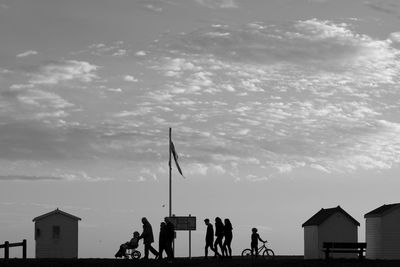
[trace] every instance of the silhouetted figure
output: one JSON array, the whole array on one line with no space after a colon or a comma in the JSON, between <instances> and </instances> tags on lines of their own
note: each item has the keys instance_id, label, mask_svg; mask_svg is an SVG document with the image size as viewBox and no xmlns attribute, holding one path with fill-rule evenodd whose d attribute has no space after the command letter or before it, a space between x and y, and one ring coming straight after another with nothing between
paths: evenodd
<instances>
[{"instance_id":1,"label":"silhouetted figure","mask_svg":"<svg viewBox=\"0 0 400 267\"><path fill-rule=\"evenodd\" d=\"M216 238L214 243L215 257L218 255L218 245L220 248L222 256L224 256L224 252L223 245L222 241L224 236L224 225L219 217L216 217L215 220L215 234Z\"/></svg>"},{"instance_id":2,"label":"silhouetted figure","mask_svg":"<svg viewBox=\"0 0 400 267\"><path fill-rule=\"evenodd\" d=\"M256 255L257 258L258 254L258 241L264 242L260 237L258 233L256 232L258 231L257 228L252 228L251 243L251 247L252 255Z\"/></svg>"},{"instance_id":3,"label":"silhouetted figure","mask_svg":"<svg viewBox=\"0 0 400 267\"><path fill-rule=\"evenodd\" d=\"M154 242L154 238L151 224L148 222L147 218L143 217L142 219L143 227L143 231L141 235L140 234L140 238L143 238L144 248L144 259L148 259L149 255L149 251L151 251L156 257L157 259L158 255L158 252L153 248L151 244Z\"/></svg>"},{"instance_id":4,"label":"silhouetted figure","mask_svg":"<svg viewBox=\"0 0 400 267\"><path fill-rule=\"evenodd\" d=\"M163 257L162 255L164 250L166 250L167 240L167 235L166 224L165 222L161 222L160 224L159 241L159 249L158 253L159 253L158 259L160 259L160 261Z\"/></svg>"},{"instance_id":5,"label":"silhouetted figure","mask_svg":"<svg viewBox=\"0 0 400 267\"><path fill-rule=\"evenodd\" d=\"M225 253L226 256L230 258L232 257L232 252L231 245L233 237L233 233L232 231L233 229L231 223L229 219L225 219L224 222L224 237L225 237L223 245L223 249Z\"/></svg>"},{"instance_id":6,"label":"silhouetted figure","mask_svg":"<svg viewBox=\"0 0 400 267\"><path fill-rule=\"evenodd\" d=\"M214 230L212 225L209 220L210 219L206 219L204 220L206 227L207 225L206 235L205 242L206 240L205 251L205 257L207 260L208 256L208 248L209 248L216 254L218 254L219 253L214 250L214 243L213 245L214 239Z\"/></svg>"},{"instance_id":7,"label":"silhouetted figure","mask_svg":"<svg viewBox=\"0 0 400 267\"><path fill-rule=\"evenodd\" d=\"M131 240L125 243L121 244L119 249L117 253L115 255L116 258L124 257L127 258L126 251L128 249L135 249L138 247L139 237L139 232L135 231Z\"/></svg>"},{"instance_id":8,"label":"silhouetted figure","mask_svg":"<svg viewBox=\"0 0 400 267\"><path fill-rule=\"evenodd\" d=\"M169 260L173 260L174 258L173 246L173 242L175 237L175 227L168 217L165 217L164 219L166 226L166 244L165 249L167 256L167 257Z\"/></svg>"}]
</instances>

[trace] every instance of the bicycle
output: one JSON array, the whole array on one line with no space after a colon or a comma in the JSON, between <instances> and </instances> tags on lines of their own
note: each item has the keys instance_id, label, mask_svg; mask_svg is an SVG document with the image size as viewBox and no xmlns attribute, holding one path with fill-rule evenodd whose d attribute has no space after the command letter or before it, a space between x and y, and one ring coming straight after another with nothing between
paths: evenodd
<instances>
[{"instance_id":1,"label":"bicycle","mask_svg":"<svg viewBox=\"0 0 400 267\"><path fill-rule=\"evenodd\" d=\"M257 251L258 251L258 255L262 255L264 259L271 259L275 257L274 251L266 246L267 241L265 241L262 246L259 247ZM249 257L253 256L253 253L251 249L248 248L243 250L241 255L244 257Z\"/></svg>"}]
</instances>

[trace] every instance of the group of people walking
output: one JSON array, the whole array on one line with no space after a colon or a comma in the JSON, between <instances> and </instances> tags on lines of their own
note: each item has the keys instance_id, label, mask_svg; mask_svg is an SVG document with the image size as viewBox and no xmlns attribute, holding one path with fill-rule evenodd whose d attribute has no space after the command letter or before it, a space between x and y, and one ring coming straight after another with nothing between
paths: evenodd
<instances>
[{"instance_id":1,"label":"group of people walking","mask_svg":"<svg viewBox=\"0 0 400 267\"><path fill-rule=\"evenodd\" d=\"M141 235L136 231L134 232L133 237L130 241L125 243L121 245L118 251L115 255L116 258L121 257L126 257L126 249L136 249L138 246L138 241L143 238L144 250L144 259L149 259L149 251L154 255L156 259L163 259L163 252L165 251L168 260L174 259L173 245L173 241L175 237L175 228L172 222L166 217L163 222L160 223L159 244L159 250L157 251L152 245L154 242L154 236L151 224L149 222L146 217L142 217L143 230Z\"/></svg>"},{"instance_id":2,"label":"group of people walking","mask_svg":"<svg viewBox=\"0 0 400 267\"><path fill-rule=\"evenodd\" d=\"M205 242L206 240L205 251L205 258L208 258L208 249L214 252L214 257L225 257L232 258L232 252L231 245L233 237L233 231L232 225L229 219L225 219L223 224L221 218L217 217L215 219L215 242L214 239L214 232L213 225L211 224L209 219L205 219L204 221L207 227ZM220 253L218 250L219 247Z\"/></svg>"},{"instance_id":3,"label":"group of people walking","mask_svg":"<svg viewBox=\"0 0 400 267\"><path fill-rule=\"evenodd\" d=\"M164 222L160 223L159 243L158 252L152 245L154 242L154 237L152 227L147 218L142 217L143 230L141 235L136 230L133 234L133 238L128 242L121 245L119 250L115 255L115 257L127 257L126 252L127 249L137 249L139 240L143 238L144 250L144 259L149 259L149 251L154 255L156 259L163 259L163 252L165 251L167 260L173 260L174 258L173 242L175 237L175 229L174 224L170 221L169 217L165 217ZM208 258L209 249L213 252L215 258L232 258L232 250L231 245L233 237L233 228L230 220L226 218L223 223L220 217L215 217L215 232L212 224L208 218L204 220L206 226L205 249L205 258ZM259 235L256 228L253 228L251 238L251 251L252 255L258 255L258 241L264 242Z\"/></svg>"}]
</instances>

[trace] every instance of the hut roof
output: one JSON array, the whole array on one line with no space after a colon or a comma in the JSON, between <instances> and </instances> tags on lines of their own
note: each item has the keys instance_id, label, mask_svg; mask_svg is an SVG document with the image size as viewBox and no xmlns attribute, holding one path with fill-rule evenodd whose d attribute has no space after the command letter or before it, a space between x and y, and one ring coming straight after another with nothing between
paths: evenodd
<instances>
[{"instance_id":1,"label":"hut roof","mask_svg":"<svg viewBox=\"0 0 400 267\"><path fill-rule=\"evenodd\" d=\"M339 206L338 206L334 208L323 209L323 208L313 216L304 223L303 223L302 227L316 225L320 225L325 221L331 216L337 212L340 212L350 219L352 222L358 226L360 226L360 223L351 216Z\"/></svg>"},{"instance_id":2,"label":"hut roof","mask_svg":"<svg viewBox=\"0 0 400 267\"><path fill-rule=\"evenodd\" d=\"M364 215L364 218L375 217L380 217L385 215L400 207L400 203L396 203L392 204L385 204L369 212Z\"/></svg>"},{"instance_id":3,"label":"hut roof","mask_svg":"<svg viewBox=\"0 0 400 267\"><path fill-rule=\"evenodd\" d=\"M34 218L33 220L34 222L40 220L41 220L49 216L57 214L65 216L75 220L81 220L81 218L75 216L60 210L57 208L56 210L49 212L40 216Z\"/></svg>"}]
</instances>

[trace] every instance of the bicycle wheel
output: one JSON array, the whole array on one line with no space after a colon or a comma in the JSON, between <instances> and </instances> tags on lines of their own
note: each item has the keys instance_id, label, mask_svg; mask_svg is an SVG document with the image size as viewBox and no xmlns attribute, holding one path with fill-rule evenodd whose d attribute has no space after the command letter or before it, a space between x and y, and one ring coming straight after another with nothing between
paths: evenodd
<instances>
[{"instance_id":1,"label":"bicycle wheel","mask_svg":"<svg viewBox=\"0 0 400 267\"><path fill-rule=\"evenodd\" d=\"M263 253L263 257L266 259L270 259L274 258L275 254L274 254L273 250L269 249L265 249Z\"/></svg>"},{"instance_id":2,"label":"bicycle wheel","mask_svg":"<svg viewBox=\"0 0 400 267\"><path fill-rule=\"evenodd\" d=\"M136 251L133 251L131 255L132 259L140 259L141 255L140 251L134 250Z\"/></svg>"},{"instance_id":3,"label":"bicycle wheel","mask_svg":"<svg viewBox=\"0 0 400 267\"><path fill-rule=\"evenodd\" d=\"M243 250L241 255L244 257L251 257L252 256L252 252L251 249L245 249Z\"/></svg>"}]
</instances>

